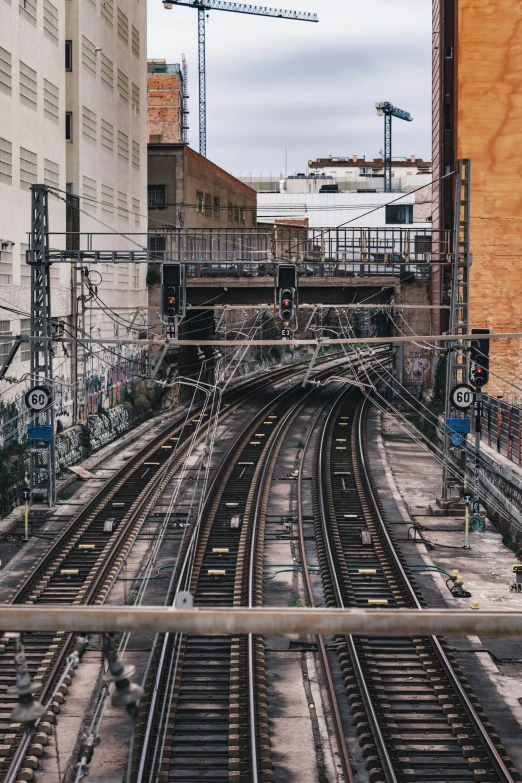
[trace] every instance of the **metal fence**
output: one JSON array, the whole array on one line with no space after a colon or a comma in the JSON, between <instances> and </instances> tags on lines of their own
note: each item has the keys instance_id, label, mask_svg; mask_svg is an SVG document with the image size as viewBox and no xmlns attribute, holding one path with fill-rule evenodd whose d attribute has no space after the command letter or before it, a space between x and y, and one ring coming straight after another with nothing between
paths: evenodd
<instances>
[{"instance_id":1,"label":"metal fence","mask_svg":"<svg viewBox=\"0 0 522 783\"><path fill-rule=\"evenodd\" d=\"M483 395L482 440L495 450L517 465L522 466L522 421L521 408L507 403L501 400Z\"/></svg>"}]
</instances>

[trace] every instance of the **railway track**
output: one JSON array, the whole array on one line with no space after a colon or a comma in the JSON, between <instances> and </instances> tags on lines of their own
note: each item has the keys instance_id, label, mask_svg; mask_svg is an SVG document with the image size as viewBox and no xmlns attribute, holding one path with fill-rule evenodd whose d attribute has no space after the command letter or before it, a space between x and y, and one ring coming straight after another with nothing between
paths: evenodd
<instances>
[{"instance_id":1,"label":"railway track","mask_svg":"<svg viewBox=\"0 0 522 783\"><path fill-rule=\"evenodd\" d=\"M512 783L521 779L443 639L435 637L390 639L348 636L336 638L339 660L354 721L371 783L402 783L408 781L447 783L469 783L473 781ZM329 606L398 608L403 607L422 609L425 603L386 520L369 467L365 431L367 404L357 391L342 395L329 412L315 455L313 490L315 533L325 596Z\"/></svg>"},{"instance_id":2,"label":"railway track","mask_svg":"<svg viewBox=\"0 0 522 783\"><path fill-rule=\"evenodd\" d=\"M136 782L209 780L213 783L232 780L242 783L268 783L274 779L271 762L263 639L259 637L247 637L165 635L159 642L155 665L142 701L136 731L136 747L133 778ZM253 606L262 604L262 575L264 524L271 476L276 458L288 427L315 390L306 392L295 386L271 403L243 430L217 469L200 516L193 521L194 533L185 546L179 571L174 580L170 603L181 589L190 591L196 606Z\"/></svg>"},{"instance_id":3,"label":"railway track","mask_svg":"<svg viewBox=\"0 0 522 783\"><path fill-rule=\"evenodd\" d=\"M69 524L33 566L8 599L7 603L60 604L99 604L103 603L123 562L136 538L153 499L166 485L182 464L189 447L204 438L211 421L205 406L200 406L188 420L182 416L120 469ZM24 724L13 723L9 717L17 699L6 690L15 683L14 646L6 635L0 637L0 783L6 780L32 780L71 683L71 676L67 676L58 693L53 693L74 643L73 635L26 634L24 642L29 674L41 686L40 699L45 705L52 696L52 702L38 725L36 734ZM238 383L228 391L219 418L220 422L246 399L280 380L303 372L299 366L281 369L245 382Z\"/></svg>"}]
</instances>

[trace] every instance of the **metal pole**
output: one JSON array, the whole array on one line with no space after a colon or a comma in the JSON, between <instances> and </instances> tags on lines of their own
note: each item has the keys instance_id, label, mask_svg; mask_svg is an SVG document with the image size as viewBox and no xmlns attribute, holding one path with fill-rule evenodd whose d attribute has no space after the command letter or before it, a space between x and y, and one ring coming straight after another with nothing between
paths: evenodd
<instances>
[{"instance_id":1,"label":"metal pole","mask_svg":"<svg viewBox=\"0 0 522 783\"><path fill-rule=\"evenodd\" d=\"M206 157L206 62L205 21L205 8L198 5L198 53L199 75L199 151L202 156Z\"/></svg>"},{"instance_id":2,"label":"metal pole","mask_svg":"<svg viewBox=\"0 0 522 783\"><path fill-rule=\"evenodd\" d=\"M392 192L392 115L385 112L384 117L384 192Z\"/></svg>"},{"instance_id":3,"label":"metal pole","mask_svg":"<svg viewBox=\"0 0 522 783\"><path fill-rule=\"evenodd\" d=\"M27 258L31 268L31 326L30 359L31 378L35 385L42 384L50 390L50 404L42 411L34 415L33 423L48 428L50 432L50 442L33 443L30 452L30 491L29 504L45 502L51 507L55 504L56 495L53 382L51 303L49 250L49 234L48 191L45 185L36 184L31 186L32 208L30 246Z\"/></svg>"},{"instance_id":4,"label":"metal pole","mask_svg":"<svg viewBox=\"0 0 522 783\"><path fill-rule=\"evenodd\" d=\"M81 633L86 631L94 633L133 632L245 635L282 634L308 634L331 635L342 634L391 637L440 635L447 636L461 636L477 634L483 636L522 637L522 611L475 611L471 609L379 609L298 608L236 607L202 609L178 609L161 606L136 607L124 606L98 606L10 605L0 604L0 627L11 632L56 632Z\"/></svg>"}]
</instances>

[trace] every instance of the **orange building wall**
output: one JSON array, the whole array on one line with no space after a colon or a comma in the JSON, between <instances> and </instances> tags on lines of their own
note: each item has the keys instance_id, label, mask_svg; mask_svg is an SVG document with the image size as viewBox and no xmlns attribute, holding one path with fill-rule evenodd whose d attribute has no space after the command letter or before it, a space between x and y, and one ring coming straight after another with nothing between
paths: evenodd
<instances>
[{"instance_id":1,"label":"orange building wall","mask_svg":"<svg viewBox=\"0 0 522 783\"><path fill-rule=\"evenodd\" d=\"M519 1L511 0L458 0L458 92L457 157L471 159L471 249L473 256L470 291L471 325L488 327L497 332L522 331L522 14ZM506 378L511 370L522 376L522 340L491 341L491 369ZM521 395L509 387L501 388L502 384L492 375L487 391L494 395L502 391L505 399L522 401Z\"/></svg>"},{"instance_id":2,"label":"orange building wall","mask_svg":"<svg viewBox=\"0 0 522 783\"><path fill-rule=\"evenodd\" d=\"M149 73L147 77L148 107L148 127L149 141L164 143L178 143L182 141L181 121L182 117L182 103L180 77L179 73ZM162 139L152 138L158 136Z\"/></svg>"}]
</instances>

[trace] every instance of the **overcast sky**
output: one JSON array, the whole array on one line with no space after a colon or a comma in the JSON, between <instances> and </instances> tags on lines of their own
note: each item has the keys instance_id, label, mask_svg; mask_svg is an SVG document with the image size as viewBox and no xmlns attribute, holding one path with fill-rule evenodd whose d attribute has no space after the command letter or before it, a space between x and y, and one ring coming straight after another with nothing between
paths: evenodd
<instances>
[{"instance_id":1,"label":"overcast sky","mask_svg":"<svg viewBox=\"0 0 522 783\"><path fill-rule=\"evenodd\" d=\"M243 175L285 171L285 146L288 150L288 174L305 170L308 159L338 155L377 156L383 145L383 119L376 116L375 101L386 100L410 112L415 120L411 123L394 120L393 155L431 158L431 0L280 0L283 8L319 13L319 24L211 11L207 22L207 156L228 171ZM161 0L148 0L148 56L178 63L185 52L189 69L189 144L198 150L197 10L181 7L166 12Z\"/></svg>"}]
</instances>

